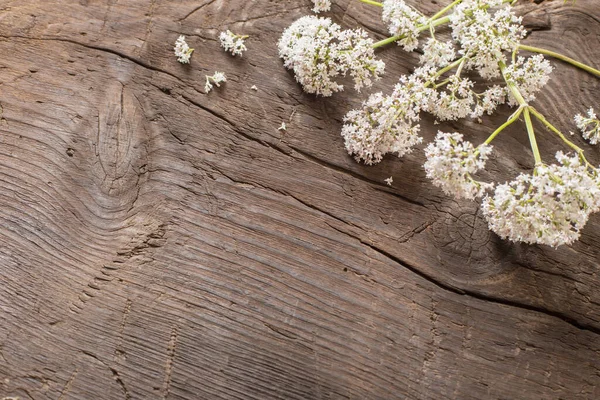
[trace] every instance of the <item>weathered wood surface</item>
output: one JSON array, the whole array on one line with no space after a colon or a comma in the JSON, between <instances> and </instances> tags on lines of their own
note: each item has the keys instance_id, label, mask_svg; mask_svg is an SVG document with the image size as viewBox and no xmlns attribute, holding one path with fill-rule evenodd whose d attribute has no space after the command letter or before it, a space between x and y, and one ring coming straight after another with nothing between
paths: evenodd
<instances>
[{"instance_id":1,"label":"weathered wood surface","mask_svg":"<svg viewBox=\"0 0 600 400\"><path fill-rule=\"evenodd\" d=\"M586 399L600 398L600 280L598 273L600 218L593 217L577 245L556 249L508 244L489 232L476 204L448 199L425 179L420 151L401 160L390 156L374 168L357 164L345 153L339 132L343 114L359 104L362 97L350 91L325 99L304 95L277 57L276 42L283 29L311 8L309 1L21 0L0 0L0 187L0 396L39 399ZM565 7L562 1L525 2L518 8L532 32L526 43L548 47L598 66L600 58L600 11L596 0L581 0ZM600 80L557 62L554 78L535 104L567 131L573 129L571 116L600 101ZM533 165L523 125L515 124L497 142L499 153L489 171L503 180ZM362 25L379 39L386 34L376 8L348 0L337 1L330 15L345 26ZM387 75L375 88L385 90L414 65L416 57L391 46L380 53L387 63ZM219 49L217 33L228 28L251 36L245 57L236 60ZM511 113L504 107L499 114L478 123L464 122L440 126L483 139ZM190 66L178 65L171 50L180 32L196 50ZM224 70L229 79L225 87L204 95L204 74ZM542 155L548 160L560 145L550 134L540 133ZM439 0L414 1L423 12L439 7ZM429 140L439 128L426 119L423 130ZM590 149L590 157L599 163L598 149ZM382 182L393 175L392 189ZM288 132L276 130L285 120Z\"/></svg>"}]
</instances>

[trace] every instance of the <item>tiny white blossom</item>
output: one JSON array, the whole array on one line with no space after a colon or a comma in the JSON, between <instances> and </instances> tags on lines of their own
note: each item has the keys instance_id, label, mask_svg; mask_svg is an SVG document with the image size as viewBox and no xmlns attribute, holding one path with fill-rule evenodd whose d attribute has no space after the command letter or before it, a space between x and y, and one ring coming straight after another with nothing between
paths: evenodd
<instances>
[{"instance_id":1,"label":"tiny white blossom","mask_svg":"<svg viewBox=\"0 0 600 400\"><path fill-rule=\"evenodd\" d=\"M305 16L296 21L284 31L278 43L280 57L284 60L284 67L293 70L296 78L306 92L330 97L334 92L341 91L344 87L333 79L350 73L354 81L354 87L358 92L363 87L370 87L373 79L378 79L383 73L385 64L380 60L376 59L372 48L373 42L364 30L359 29L351 30L342 30L340 26L334 23L328 18L321 18L314 16Z\"/></svg>"},{"instance_id":2,"label":"tiny white blossom","mask_svg":"<svg viewBox=\"0 0 600 400\"><path fill-rule=\"evenodd\" d=\"M185 41L185 36L180 35L175 44L174 52L177 57L179 62L184 64L189 62L192 53L195 49L190 48Z\"/></svg>"},{"instance_id":3,"label":"tiny white blossom","mask_svg":"<svg viewBox=\"0 0 600 400\"><path fill-rule=\"evenodd\" d=\"M331 1L329 0L312 0L314 4L314 6L313 10L315 13L326 12L330 10L331 6Z\"/></svg>"},{"instance_id":4,"label":"tiny white blossom","mask_svg":"<svg viewBox=\"0 0 600 400\"><path fill-rule=\"evenodd\" d=\"M591 106L587 113L587 117L582 116L581 114L577 114L574 119L577 126L582 133L582 136L586 139L592 144L597 144L600 139L600 121L597 117L592 107Z\"/></svg>"},{"instance_id":5,"label":"tiny white blossom","mask_svg":"<svg viewBox=\"0 0 600 400\"><path fill-rule=\"evenodd\" d=\"M532 174L521 174L511 182L497 186L493 197L485 197L482 204L482 211L488 222L489 228L503 238L530 243L544 244L556 247L563 244L569 244L578 239L580 235L580 231L586 223L591 213L596 212L600 209L600 179L597 172L581 162L578 155L569 156L559 152L555 155L559 163L550 165L541 164L537 166Z\"/></svg>"},{"instance_id":6,"label":"tiny white blossom","mask_svg":"<svg viewBox=\"0 0 600 400\"><path fill-rule=\"evenodd\" d=\"M522 57L518 57L515 62L506 68L505 75L507 81L515 83L519 89L520 92L526 102L530 102L535 100L535 94L543 88L549 80L549 75L553 69L549 61L545 59L543 55L539 54L526 58ZM518 103L509 90L509 105L517 105Z\"/></svg>"},{"instance_id":7,"label":"tiny white blossom","mask_svg":"<svg viewBox=\"0 0 600 400\"><path fill-rule=\"evenodd\" d=\"M206 75L205 92L208 93L212 90L213 86L213 82L217 87L220 87L220 83L225 82L226 82L226 77L224 73L216 71L214 75L210 76Z\"/></svg>"},{"instance_id":8,"label":"tiny white blossom","mask_svg":"<svg viewBox=\"0 0 600 400\"><path fill-rule=\"evenodd\" d=\"M447 65L455 59L456 55L453 44L449 41L447 42L439 41L434 38L429 38L425 45L423 47L423 54L420 59L420 63L437 67L442 67Z\"/></svg>"},{"instance_id":9,"label":"tiny white blossom","mask_svg":"<svg viewBox=\"0 0 600 400\"><path fill-rule=\"evenodd\" d=\"M279 128L277 129L279 130L287 131L285 130L287 130L285 122L282 122Z\"/></svg>"},{"instance_id":10,"label":"tiny white blossom","mask_svg":"<svg viewBox=\"0 0 600 400\"><path fill-rule=\"evenodd\" d=\"M477 103L475 107L470 115L471 118L478 118L485 113L490 114L496 109L498 105L506 103L507 95L506 88L502 87L498 85L494 85L488 87L484 92L480 94L476 94L477 98Z\"/></svg>"},{"instance_id":11,"label":"tiny white blossom","mask_svg":"<svg viewBox=\"0 0 600 400\"><path fill-rule=\"evenodd\" d=\"M258 89L256 85L254 85L250 87L252 88L251 89L255 91L258 91Z\"/></svg>"},{"instance_id":12,"label":"tiny white blossom","mask_svg":"<svg viewBox=\"0 0 600 400\"><path fill-rule=\"evenodd\" d=\"M384 179L385 183L389 186L391 186L393 182L393 177L391 176L388 178Z\"/></svg>"},{"instance_id":13,"label":"tiny white blossom","mask_svg":"<svg viewBox=\"0 0 600 400\"><path fill-rule=\"evenodd\" d=\"M390 34L394 36L404 36L397 42L407 51L413 51L418 45L419 27L427 23L427 18L419 12L415 10L404 2L404 0L384 0L382 3L383 7L382 16L384 22L388 24Z\"/></svg>"},{"instance_id":14,"label":"tiny white blossom","mask_svg":"<svg viewBox=\"0 0 600 400\"><path fill-rule=\"evenodd\" d=\"M239 35L232 33L229 29L225 32L221 32L219 36L220 42L225 51L230 52L234 56L238 55L242 56L243 52L247 50L244 41L249 36L245 35Z\"/></svg>"},{"instance_id":15,"label":"tiny white blossom","mask_svg":"<svg viewBox=\"0 0 600 400\"><path fill-rule=\"evenodd\" d=\"M519 44L521 39L525 37L526 31L521 24L522 18L515 15L508 4L492 13L490 9L503 4L503 0L465 0L454 7L454 13L450 15L453 38L460 43L461 48L458 53L468 58L467 67L475 67L483 78L488 79L499 76L498 61L507 61L504 52L512 52Z\"/></svg>"},{"instance_id":16,"label":"tiny white blossom","mask_svg":"<svg viewBox=\"0 0 600 400\"><path fill-rule=\"evenodd\" d=\"M439 121L454 120L468 117L478 118L485 113L491 114L499 104L503 104L506 100L506 89L497 85L490 86L483 93L477 93L473 90L474 82L467 78L463 78L457 75L452 75L444 88L435 91L433 95L429 97L428 111L438 118Z\"/></svg>"},{"instance_id":17,"label":"tiny white blossom","mask_svg":"<svg viewBox=\"0 0 600 400\"><path fill-rule=\"evenodd\" d=\"M454 120L467 117L471 113L473 105L476 103L475 94L472 89L475 83L467 78L462 78L456 75L452 75L449 79L449 82L445 88L447 90L442 90L438 91L436 96L431 96L429 100L428 110L437 117L439 121Z\"/></svg>"},{"instance_id":18,"label":"tiny white blossom","mask_svg":"<svg viewBox=\"0 0 600 400\"><path fill-rule=\"evenodd\" d=\"M425 152L427 159L424 165L428 178L432 179L434 185L439 187L447 194L459 198L473 199L483 195L487 189L493 189L493 184L476 181L471 175L484 168L487 159L492 150L492 146L483 144L476 148L469 142L463 140L463 135L459 133L449 133L439 132L434 141L426 147Z\"/></svg>"}]
</instances>

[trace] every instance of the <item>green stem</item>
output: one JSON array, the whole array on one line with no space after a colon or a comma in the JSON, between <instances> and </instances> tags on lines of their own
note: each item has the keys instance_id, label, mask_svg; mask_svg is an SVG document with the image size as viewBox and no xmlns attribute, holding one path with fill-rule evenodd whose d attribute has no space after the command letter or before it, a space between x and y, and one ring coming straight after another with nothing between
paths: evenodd
<instances>
[{"instance_id":1,"label":"green stem","mask_svg":"<svg viewBox=\"0 0 600 400\"><path fill-rule=\"evenodd\" d=\"M434 20L432 20L425 24L419 26L417 29L418 33L428 29L432 26L435 27L449 22L450 18L448 16ZM405 38L405 35L397 35L385 39L375 43L372 46L373 49L389 44L401 39Z\"/></svg>"},{"instance_id":2,"label":"green stem","mask_svg":"<svg viewBox=\"0 0 600 400\"><path fill-rule=\"evenodd\" d=\"M364 3L381 7L383 7L383 5L382 3L370 0L358 0Z\"/></svg>"},{"instance_id":3,"label":"green stem","mask_svg":"<svg viewBox=\"0 0 600 400\"><path fill-rule=\"evenodd\" d=\"M434 20L442 16L456 5L463 1L464 0L456 0L450 4L439 11L430 18L430 21Z\"/></svg>"},{"instance_id":4,"label":"green stem","mask_svg":"<svg viewBox=\"0 0 600 400\"><path fill-rule=\"evenodd\" d=\"M436 79L440 76L454 68L462 64L466 58L465 57L461 57L445 67L436 72L437 73L432 76L432 80Z\"/></svg>"},{"instance_id":5,"label":"green stem","mask_svg":"<svg viewBox=\"0 0 600 400\"><path fill-rule=\"evenodd\" d=\"M535 165L543 164L542 161L537 144L535 135L531 119L529 107L524 107L524 116L528 134L531 147L534 155Z\"/></svg>"},{"instance_id":6,"label":"green stem","mask_svg":"<svg viewBox=\"0 0 600 400\"><path fill-rule=\"evenodd\" d=\"M514 82L510 81L506 76L506 65L502 60L498 64L501 71L504 79L509 89L523 110L526 125L529 139L532 151L534 156L535 164L537 165L542 163L541 155L540 155L530 114L529 110L530 108L517 87Z\"/></svg>"},{"instance_id":7,"label":"green stem","mask_svg":"<svg viewBox=\"0 0 600 400\"><path fill-rule=\"evenodd\" d=\"M522 113L524 109L524 107L519 107L519 109L502 125L498 128L488 137L484 143L485 144L487 145L492 142L497 135L501 132L507 127L516 121Z\"/></svg>"},{"instance_id":8,"label":"green stem","mask_svg":"<svg viewBox=\"0 0 600 400\"><path fill-rule=\"evenodd\" d=\"M591 165L585 158L583 154L584 150L579 147L565 137L565 135L561 132L548 121L546 119L543 115L533 108L534 107L529 106L528 108L533 115L548 128L556 134L562 139L564 143L577 152L590 167Z\"/></svg>"},{"instance_id":9,"label":"green stem","mask_svg":"<svg viewBox=\"0 0 600 400\"><path fill-rule=\"evenodd\" d=\"M587 65L577 61L571 58L555 52L541 48L531 46L523 45L519 45L519 49L532 52L543 54L556 58L571 64L592 74L600 77L600 70L591 67Z\"/></svg>"}]
</instances>

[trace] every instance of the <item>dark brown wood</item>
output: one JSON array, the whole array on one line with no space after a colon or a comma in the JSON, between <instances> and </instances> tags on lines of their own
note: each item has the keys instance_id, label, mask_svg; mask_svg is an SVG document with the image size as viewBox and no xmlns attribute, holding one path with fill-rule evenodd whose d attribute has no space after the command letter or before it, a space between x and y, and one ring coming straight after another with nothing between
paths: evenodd
<instances>
[{"instance_id":1,"label":"dark brown wood","mask_svg":"<svg viewBox=\"0 0 600 400\"><path fill-rule=\"evenodd\" d=\"M276 42L282 30L297 18L310 12L310 1L0 0L0 268L0 398L38 399L592 399L600 397L600 281L599 276L600 218L593 216L576 245L555 249L505 243L489 231L476 203L452 201L426 180L420 151L402 159L389 157L373 168L355 163L345 152L339 131L344 113L360 104L362 96L349 90L326 99L305 95L277 56ZM582 0L566 5L558 1L524 2L518 8L531 32L526 43L559 51L596 66L600 65L600 13L596 0ZM557 61L553 79L534 104L566 131L574 130L571 116L600 101L600 80ZM499 137L489 174L504 180L533 165L524 126L516 124ZM330 16L345 26L362 25L378 38L386 36L376 8L354 1L336 1ZM511 114L504 108L479 124L470 121L436 126L427 118L422 126L428 140L440 129L464 131L477 143ZM388 70L375 89L386 90L415 65L416 58L391 45L381 52ZM233 58L218 47L217 34L226 29L251 35L244 58ZM177 63L171 48L180 33L195 50L189 67ZM207 95L203 93L204 75L224 70L229 82ZM561 144L539 127L542 155L549 160ZM412 2L427 13L440 6L439 0ZM600 163L598 149L586 147L591 159ZM395 180L391 189L382 181L391 175ZM284 120L288 131L277 129Z\"/></svg>"}]
</instances>

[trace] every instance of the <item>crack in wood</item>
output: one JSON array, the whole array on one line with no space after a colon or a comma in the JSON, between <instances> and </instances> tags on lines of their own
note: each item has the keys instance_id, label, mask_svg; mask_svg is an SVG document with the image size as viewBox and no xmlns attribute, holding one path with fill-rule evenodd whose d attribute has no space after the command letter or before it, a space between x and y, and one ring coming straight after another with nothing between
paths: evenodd
<instances>
[{"instance_id":1,"label":"crack in wood","mask_svg":"<svg viewBox=\"0 0 600 400\"><path fill-rule=\"evenodd\" d=\"M63 400L71 388L76 376L78 372L78 368L75 368L74 372L71 375L71 376L61 391L60 395L58 399L59 400Z\"/></svg>"},{"instance_id":2,"label":"crack in wood","mask_svg":"<svg viewBox=\"0 0 600 400\"><path fill-rule=\"evenodd\" d=\"M165 365L165 377L162 390L163 396L163 400L167 399L170 392L171 382L173 370L174 366L173 366L179 331L179 327L174 326L171 331L170 339L168 343L167 350L167 359Z\"/></svg>"}]
</instances>

